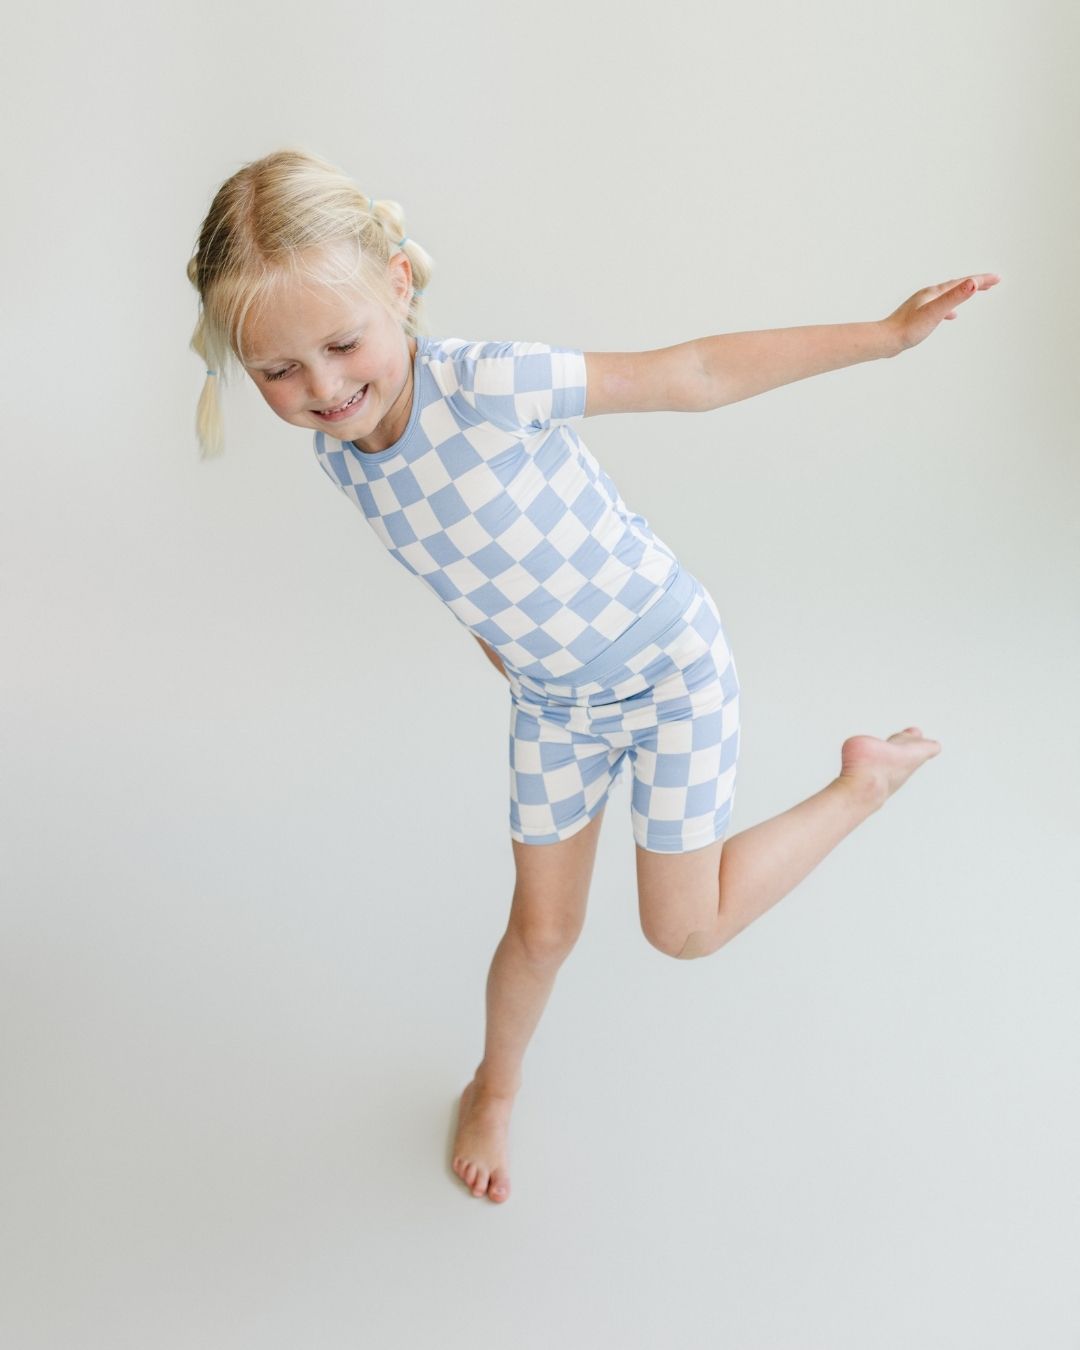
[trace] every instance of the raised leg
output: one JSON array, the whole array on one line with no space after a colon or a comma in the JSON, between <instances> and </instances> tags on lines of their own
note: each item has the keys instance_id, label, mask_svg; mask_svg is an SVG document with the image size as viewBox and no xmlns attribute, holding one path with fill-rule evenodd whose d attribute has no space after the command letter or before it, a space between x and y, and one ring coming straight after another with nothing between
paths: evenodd
<instances>
[{"instance_id":1,"label":"raised leg","mask_svg":"<svg viewBox=\"0 0 1080 1350\"><path fill-rule=\"evenodd\" d=\"M639 848L638 879L643 928L652 943L669 954L688 959L713 953L795 888L839 842L880 807L922 763L940 752L940 743L924 738L918 727L910 727L884 740L868 736L851 737L842 747L842 773L818 793L781 814L727 839L721 847L718 878L706 883L694 854L677 855L647 854Z\"/></svg>"}]
</instances>

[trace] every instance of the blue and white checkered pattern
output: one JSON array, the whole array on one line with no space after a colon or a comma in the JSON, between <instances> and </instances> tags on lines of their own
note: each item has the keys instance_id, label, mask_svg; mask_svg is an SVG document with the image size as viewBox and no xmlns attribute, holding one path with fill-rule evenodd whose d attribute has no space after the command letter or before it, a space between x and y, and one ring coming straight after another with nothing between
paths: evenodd
<instances>
[{"instance_id":1,"label":"blue and white checkered pattern","mask_svg":"<svg viewBox=\"0 0 1080 1350\"><path fill-rule=\"evenodd\" d=\"M623 501L615 485L571 427L556 423L584 415L587 371L583 351L524 342L481 342L417 335L411 420L399 440L382 452L368 453L314 431L314 452L327 475L361 510L390 553L431 588L461 622L496 650L507 669L539 681L559 681L593 662L663 595L679 568L674 552Z\"/></svg>"},{"instance_id":2,"label":"blue and white checkered pattern","mask_svg":"<svg viewBox=\"0 0 1080 1350\"><path fill-rule=\"evenodd\" d=\"M728 833L734 800L739 740L739 680L715 601L697 579L683 572L687 585L678 584L637 628L642 628L641 642L629 641L632 652L618 667L612 683L556 687L510 672L510 832L513 839L529 845L563 841L583 829L604 806L628 756L632 766L631 821L636 844L650 852L679 853L705 847Z\"/></svg>"}]
</instances>

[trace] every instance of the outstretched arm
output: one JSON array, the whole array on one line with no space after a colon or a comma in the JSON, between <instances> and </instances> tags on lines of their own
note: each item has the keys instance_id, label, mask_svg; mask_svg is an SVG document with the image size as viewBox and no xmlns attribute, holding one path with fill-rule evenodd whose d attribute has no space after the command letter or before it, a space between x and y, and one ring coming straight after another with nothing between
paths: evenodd
<instances>
[{"instance_id":1,"label":"outstretched arm","mask_svg":"<svg viewBox=\"0 0 1080 1350\"><path fill-rule=\"evenodd\" d=\"M648 411L708 411L814 375L869 360L892 357L924 340L942 320L956 318L956 307L980 290L987 290L1001 280L997 274L975 274L964 280L944 282L918 291L886 318L878 321L719 334L652 351L624 353L586 353L586 416L615 412Z\"/></svg>"}]
</instances>

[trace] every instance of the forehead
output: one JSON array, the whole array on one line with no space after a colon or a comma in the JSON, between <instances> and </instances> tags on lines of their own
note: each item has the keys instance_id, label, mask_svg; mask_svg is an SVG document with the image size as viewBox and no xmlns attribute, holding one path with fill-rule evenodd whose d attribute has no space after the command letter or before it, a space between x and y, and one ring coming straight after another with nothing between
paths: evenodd
<instances>
[{"instance_id":1,"label":"forehead","mask_svg":"<svg viewBox=\"0 0 1080 1350\"><path fill-rule=\"evenodd\" d=\"M374 315L377 306L354 289L289 278L280 280L258 308L250 314L244 325L241 340L246 364L268 364L292 357L301 351L316 347L352 328L368 322Z\"/></svg>"}]
</instances>

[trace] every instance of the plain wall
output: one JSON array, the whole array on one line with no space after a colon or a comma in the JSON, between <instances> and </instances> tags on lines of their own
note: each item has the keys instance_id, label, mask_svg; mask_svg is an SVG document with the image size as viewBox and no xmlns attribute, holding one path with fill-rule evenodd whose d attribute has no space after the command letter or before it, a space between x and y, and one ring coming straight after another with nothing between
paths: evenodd
<instances>
[{"instance_id":1,"label":"plain wall","mask_svg":"<svg viewBox=\"0 0 1080 1350\"><path fill-rule=\"evenodd\" d=\"M3 722L0 1028L0 1340L24 1350L429 1347L801 1350L1073 1350L1080 1344L1077 1044L1078 546L1077 10L1065 4L628 4L210 5L44 5L9 17L0 72L6 137L3 358L7 439L0 484ZM474 1200L446 1162L458 1096L481 1056L486 969L506 922L514 874L507 824L509 690L453 616L393 559L315 464L309 435L276 419L249 383L226 389L227 454L201 463L192 429L203 367L187 347L197 310L184 270L213 192L242 163L295 143L338 162L368 194L396 199L437 268L428 291L431 333L639 351L717 332L882 319L918 288L983 270L1003 278L902 357L843 369L708 413L590 418L577 427L624 496L715 595L739 665L743 732L734 833L789 808L835 777L844 738L920 725L944 750L771 912L708 961L675 962L648 945L638 925L627 777L607 808L587 922L530 1047L511 1131L511 1201Z\"/></svg>"}]
</instances>

